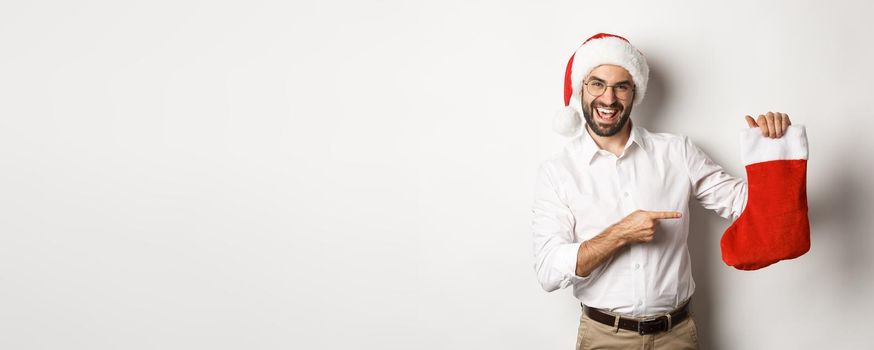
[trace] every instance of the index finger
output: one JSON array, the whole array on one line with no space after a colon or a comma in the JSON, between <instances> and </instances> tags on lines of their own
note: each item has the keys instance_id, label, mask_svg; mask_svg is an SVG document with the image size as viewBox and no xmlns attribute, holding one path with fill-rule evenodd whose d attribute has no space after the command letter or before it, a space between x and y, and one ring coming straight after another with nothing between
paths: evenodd
<instances>
[{"instance_id":1,"label":"index finger","mask_svg":"<svg viewBox=\"0 0 874 350\"><path fill-rule=\"evenodd\" d=\"M676 219L681 217L683 215L679 212L673 211L649 211L648 213L651 218L656 219Z\"/></svg>"}]
</instances>

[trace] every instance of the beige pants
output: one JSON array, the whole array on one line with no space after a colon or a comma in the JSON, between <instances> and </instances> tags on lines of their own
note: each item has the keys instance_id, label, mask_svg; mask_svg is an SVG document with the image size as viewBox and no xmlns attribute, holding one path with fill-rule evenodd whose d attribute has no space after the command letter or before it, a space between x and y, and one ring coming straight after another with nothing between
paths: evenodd
<instances>
[{"instance_id":1,"label":"beige pants","mask_svg":"<svg viewBox=\"0 0 874 350\"><path fill-rule=\"evenodd\" d=\"M692 349L698 349L697 328L692 315L682 322L673 326L671 332L662 332L654 334L642 335L636 332L612 327L590 319L583 313L581 317L576 346L576 350L601 349Z\"/></svg>"}]
</instances>

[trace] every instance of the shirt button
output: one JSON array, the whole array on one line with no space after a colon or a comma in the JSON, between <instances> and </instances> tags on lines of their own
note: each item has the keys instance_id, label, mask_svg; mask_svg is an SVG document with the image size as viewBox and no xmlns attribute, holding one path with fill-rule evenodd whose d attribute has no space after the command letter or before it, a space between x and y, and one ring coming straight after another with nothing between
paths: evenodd
<instances>
[{"instance_id":1,"label":"shirt button","mask_svg":"<svg viewBox=\"0 0 874 350\"><path fill-rule=\"evenodd\" d=\"M640 268L640 264L635 264L634 267L635 269L639 269Z\"/></svg>"},{"instance_id":2,"label":"shirt button","mask_svg":"<svg viewBox=\"0 0 874 350\"><path fill-rule=\"evenodd\" d=\"M628 192L624 192L623 195L624 197L628 197L629 195L629 193Z\"/></svg>"},{"instance_id":3,"label":"shirt button","mask_svg":"<svg viewBox=\"0 0 874 350\"><path fill-rule=\"evenodd\" d=\"M643 301L641 300L639 300L637 304L639 305L637 306L641 306L643 305Z\"/></svg>"}]
</instances>

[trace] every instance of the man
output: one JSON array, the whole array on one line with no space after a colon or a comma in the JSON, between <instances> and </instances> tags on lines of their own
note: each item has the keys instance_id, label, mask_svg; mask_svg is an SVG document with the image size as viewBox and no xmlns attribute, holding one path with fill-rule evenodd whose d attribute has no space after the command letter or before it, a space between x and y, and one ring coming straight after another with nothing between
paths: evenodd
<instances>
[{"instance_id":1,"label":"man","mask_svg":"<svg viewBox=\"0 0 874 350\"><path fill-rule=\"evenodd\" d=\"M622 37L601 33L587 40L572 57L567 67L565 81L565 112L554 122L558 132L573 136L579 129L581 111L585 120L585 128L561 153L540 165L532 222L536 274L543 288L548 292L572 286L574 294L584 306L577 341L577 348L634 348L697 349L697 329L688 311L688 303L695 289L687 246L689 199L693 197L704 206L727 218L737 218L744 209L747 199L747 185L744 180L728 175L686 137L650 132L633 124L630 118L633 106L641 102L645 93L649 70L643 55ZM760 128L764 137L779 138L789 129L790 121L786 114L769 112L757 118L745 117L750 128Z\"/></svg>"}]
</instances>

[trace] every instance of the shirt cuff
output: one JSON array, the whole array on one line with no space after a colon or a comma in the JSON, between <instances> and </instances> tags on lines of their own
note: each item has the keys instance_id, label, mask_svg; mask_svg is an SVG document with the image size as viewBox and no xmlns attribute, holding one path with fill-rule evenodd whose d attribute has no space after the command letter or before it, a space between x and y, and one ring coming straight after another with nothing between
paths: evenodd
<instances>
[{"instance_id":1,"label":"shirt cuff","mask_svg":"<svg viewBox=\"0 0 874 350\"><path fill-rule=\"evenodd\" d=\"M587 281L591 277L591 273L585 277L576 276L577 259L580 246L582 242L572 243L561 246L557 252L560 256L561 266L565 266L561 282L561 288L565 288L569 286Z\"/></svg>"}]
</instances>

